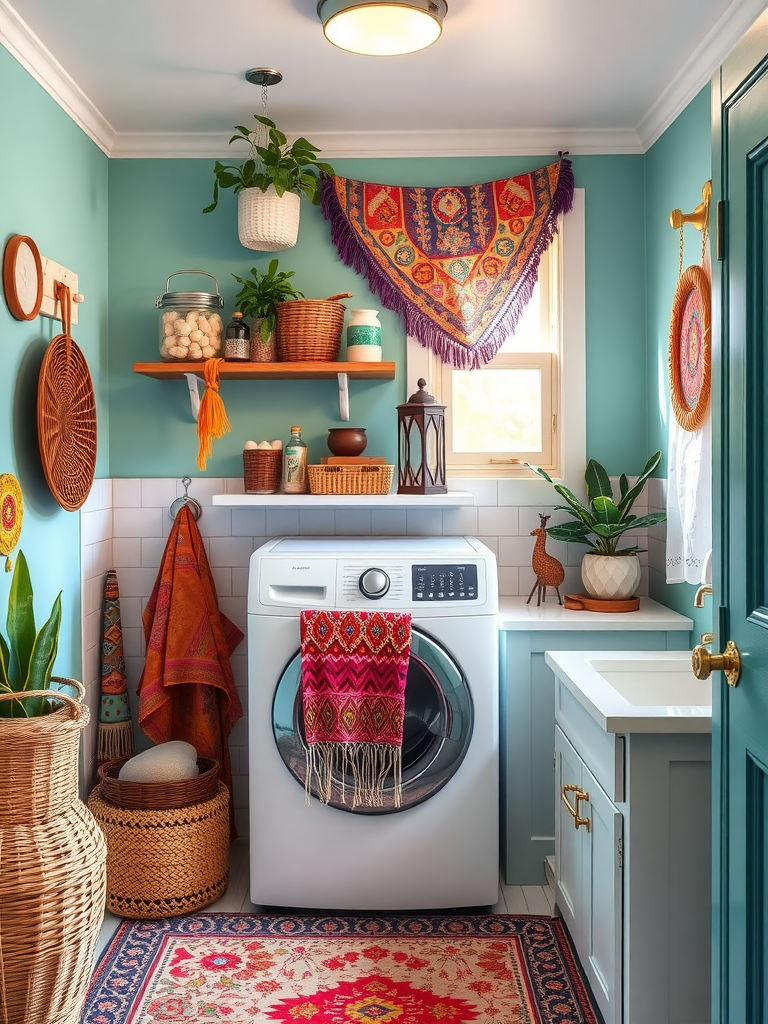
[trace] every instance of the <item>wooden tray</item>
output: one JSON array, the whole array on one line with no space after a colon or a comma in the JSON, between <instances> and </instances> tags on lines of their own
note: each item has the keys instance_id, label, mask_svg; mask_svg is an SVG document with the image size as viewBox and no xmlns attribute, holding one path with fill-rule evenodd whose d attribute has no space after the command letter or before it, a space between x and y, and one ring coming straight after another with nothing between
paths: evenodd
<instances>
[{"instance_id":1,"label":"wooden tray","mask_svg":"<svg viewBox=\"0 0 768 1024\"><path fill-rule=\"evenodd\" d=\"M578 610L594 612L615 612L619 613L637 611L640 606L640 597L634 597L623 600L610 600L596 599L584 594L564 595L564 608L572 610Z\"/></svg>"}]
</instances>

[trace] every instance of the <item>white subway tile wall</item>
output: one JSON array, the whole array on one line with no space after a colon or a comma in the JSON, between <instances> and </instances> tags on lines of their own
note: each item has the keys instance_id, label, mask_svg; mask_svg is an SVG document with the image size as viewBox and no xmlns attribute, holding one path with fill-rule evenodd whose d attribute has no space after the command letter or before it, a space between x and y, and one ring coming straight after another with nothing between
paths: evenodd
<instances>
[{"instance_id":1,"label":"white subway tile wall","mask_svg":"<svg viewBox=\"0 0 768 1024\"><path fill-rule=\"evenodd\" d=\"M568 517L551 506L517 506L504 502L510 496L506 481L452 480L452 488L473 492L477 506L448 509L232 509L211 505L214 493L242 493L242 478L194 478L188 492L203 508L199 523L214 576L221 610L246 633L248 568L251 552L270 537L284 535L426 536L443 534L478 536L497 555L500 596L528 596L536 580L530 566L534 540L530 531L539 526L539 514L550 515L550 526ZM105 571L114 566L118 575L126 666L138 750L151 745L138 727L136 690L143 666L144 642L141 616L153 587L171 522L169 504L185 493L181 480L152 478L98 481L82 511L83 619L83 647L89 701L94 717L84 740L84 788L87 792L96 776L95 743L100 675L100 628L101 588ZM247 718L243 718L230 735L237 827L241 835L248 835L248 779ZM547 549L567 568L563 593L582 591L579 568L584 548L547 539ZM636 538L652 555L642 554L643 573L640 593L648 594L648 571L664 572L663 527L650 538L643 533ZM247 637L234 652L232 664L238 691L247 715ZM652 481L651 494L664 505L661 481ZM644 494L633 510L640 516L650 510Z\"/></svg>"}]
</instances>

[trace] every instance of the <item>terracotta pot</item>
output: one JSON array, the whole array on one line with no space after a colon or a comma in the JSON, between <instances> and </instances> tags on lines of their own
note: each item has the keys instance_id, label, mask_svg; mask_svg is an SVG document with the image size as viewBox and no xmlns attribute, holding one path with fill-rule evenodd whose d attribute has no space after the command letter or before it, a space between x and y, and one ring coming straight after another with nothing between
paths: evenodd
<instances>
[{"instance_id":1,"label":"terracotta pot","mask_svg":"<svg viewBox=\"0 0 768 1024\"><path fill-rule=\"evenodd\" d=\"M581 569L582 581L588 594L596 599L609 600L624 600L633 596L639 586L641 575L640 564L636 554L620 555L604 555L589 553L584 555Z\"/></svg>"},{"instance_id":2,"label":"terracotta pot","mask_svg":"<svg viewBox=\"0 0 768 1024\"><path fill-rule=\"evenodd\" d=\"M344 427L329 429L327 442L330 452L336 456L358 456L364 451L367 445L366 428Z\"/></svg>"}]
</instances>

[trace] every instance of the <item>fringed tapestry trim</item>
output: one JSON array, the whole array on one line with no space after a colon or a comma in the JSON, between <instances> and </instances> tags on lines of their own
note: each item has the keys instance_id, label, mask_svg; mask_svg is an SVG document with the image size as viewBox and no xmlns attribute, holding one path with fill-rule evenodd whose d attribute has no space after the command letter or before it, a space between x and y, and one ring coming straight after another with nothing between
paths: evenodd
<instances>
[{"instance_id":1,"label":"fringed tapestry trim","mask_svg":"<svg viewBox=\"0 0 768 1024\"><path fill-rule=\"evenodd\" d=\"M331 225L331 237L343 262L364 277L385 306L403 316L407 333L455 367L474 369L488 362L515 328L536 284L540 259L556 234L558 217L572 209L574 180L571 162L563 157L557 162L524 175L478 185L429 188L381 185L328 176L322 184L322 210Z\"/></svg>"}]
</instances>

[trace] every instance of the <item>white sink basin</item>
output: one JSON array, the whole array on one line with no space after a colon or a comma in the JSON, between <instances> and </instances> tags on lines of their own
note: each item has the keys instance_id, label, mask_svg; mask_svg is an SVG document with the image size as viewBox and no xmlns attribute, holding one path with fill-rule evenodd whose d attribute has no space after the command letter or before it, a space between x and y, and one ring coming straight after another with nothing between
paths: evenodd
<instances>
[{"instance_id":1,"label":"white sink basin","mask_svg":"<svg viewBox=\"0 0 768 1024\"><path fill-rule=\"evenodd\" d=\"M694 676L689 659L681 661L678 655L674 659L662 657L667 652L659 652L660 656L642 661L587 659L587 663L612 687L634 706L711 706L711 681L698 679Z\"/></svg>"},{"instance_id":2,"label":"white sink basin","mask_svg":"<svg viewBox=\"0 0 768 1024\"><path fill-rule=\"evenodd\" d=\"M690 651L551 651L546 653L545 660L576 700L604 730L610 733L633 733L711 732L711 682L696 680L691 667Z\"/></svg>"}]
</instances>

